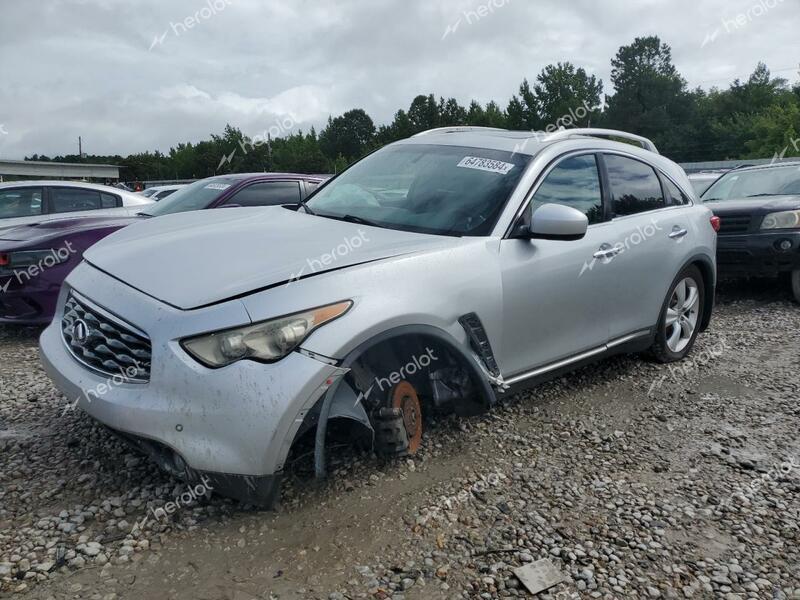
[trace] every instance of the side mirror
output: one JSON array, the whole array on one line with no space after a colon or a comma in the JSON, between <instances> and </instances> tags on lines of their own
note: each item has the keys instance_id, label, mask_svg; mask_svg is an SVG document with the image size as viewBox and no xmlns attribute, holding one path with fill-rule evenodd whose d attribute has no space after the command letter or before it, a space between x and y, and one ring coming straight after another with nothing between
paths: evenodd
<instances>
[{"instance_id":1,"label":"side mirror","mask_svg":"<svg viewBox=\"0 0 800 600\"><path fill-rule=\"evenodd\" d=\"M583 213L573 208L559 204L548 203L541 206L527 219L522 220L515 228L512 237L526 239L540 239L568 241L582 239L586 234L588 226L588 217Z\"/></svg>"}]
</instances>

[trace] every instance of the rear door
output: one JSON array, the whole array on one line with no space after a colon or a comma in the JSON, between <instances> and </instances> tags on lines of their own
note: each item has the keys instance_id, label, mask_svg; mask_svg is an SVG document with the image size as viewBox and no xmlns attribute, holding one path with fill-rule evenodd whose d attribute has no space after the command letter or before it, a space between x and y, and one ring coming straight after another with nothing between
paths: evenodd
<instances>
[{"instance_id":1,"label":"rear door","mask_svg":"<svg viewBox=\"0 0 800 600\"><path fill-rule=\"evenodd\" d=\"M675 184L648 163L628 155L607 152L602 155L604 174L611 196L611 222L613 234L612 245L616 251L613 257L595 262L595 268L616 283L608 318L612 339L643 331L656 325L668 290L686 258L687 249L693 247L692 238L696 236L690 217L691 205ZM674 188L672 196L666 182Z\"/></svg>"},{"instance_id":2,"label":"rear door","mask_svg":"<svg viewBox=\"0 0 800 600\"><path fill-rule=\"evenodd\" d=\"M40 186L20 186L22 187L6 188L0 189L0 229L41 222L47 219L45 211L44 189Z\"/></svg>"}]
</instances>

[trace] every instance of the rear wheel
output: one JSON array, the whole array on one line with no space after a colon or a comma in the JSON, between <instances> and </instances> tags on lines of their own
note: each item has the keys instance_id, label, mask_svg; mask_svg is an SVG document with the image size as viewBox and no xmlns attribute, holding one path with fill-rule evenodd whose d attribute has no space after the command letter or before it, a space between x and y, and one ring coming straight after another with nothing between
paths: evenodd
<instances>
[{"instance_id":1,"label":"rear wheel","mask_svg":"<svg viewBox=\"0 0 800 600\"><path fill-rule=\"evenodd\" d=\"M800 303L800 269L791 272L790 279L791 288L794 298L796 302Z\"/></svg>"},{"instance_id":2,"label":"rear wheel","mask_svg":"<svg viewBox=\"0 0 800 600\"><path fill-rule=\"evenodd\" d=\"M671 286L663 307L652 352L657 360L664 363L673 362L683 359L690 351L694 344L703 318L704 302L703 278L698 268L690 265L680 273Z\"/></svg>"}]
</instances>

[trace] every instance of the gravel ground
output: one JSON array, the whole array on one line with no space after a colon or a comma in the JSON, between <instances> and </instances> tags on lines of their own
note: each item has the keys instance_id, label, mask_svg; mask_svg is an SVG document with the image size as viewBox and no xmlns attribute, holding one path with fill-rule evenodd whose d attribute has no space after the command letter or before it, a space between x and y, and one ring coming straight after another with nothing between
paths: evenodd
<instances>
[{"instance_id":1,"label":"gravel ground","mask_svg":"<svg viewBox=\"0 0 800 600\"><path fill-rule=\"evenodd\" d=\"M487 598L527 596L511 569L547 557L568 579L541 598L800 598L800 350L800 308L770 285L723 287L712 328L700 338L690 361L669 367L630 357L618 357L507 399L487 416L433 423L416 458L385 462L341 448L333 454L335 476L323 485L309 480L307 458L299 457L286 484L279 513L262 512L217 497L189 499L172 517L151 518L139 529L133 525L188 491L67 404L52 386L37 363L36 330L0 328L0 598L264 598Z\"/></svg>"}]
</instances>

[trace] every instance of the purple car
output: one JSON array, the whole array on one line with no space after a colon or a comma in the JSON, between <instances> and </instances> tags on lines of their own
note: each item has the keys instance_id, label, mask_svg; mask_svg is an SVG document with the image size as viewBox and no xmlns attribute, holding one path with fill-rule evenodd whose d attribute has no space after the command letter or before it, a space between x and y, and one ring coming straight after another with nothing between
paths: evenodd
<instances>
[{"instance_id":1,"label":"purple car","mask_svg":"<svg viewBox=\"0 0 800 600\"><path fill-rule=\"evenodd\" d=\"M84 251L101 239L126 226L151 217L202 209L284 205L297 206L325 180L325 176L262 173L227 175L200 180L183 188L156 204L147 205L136 217L84 217L51 221L32 225L25 225L0 231L0 324L45 324L51 321L61 285L66 276L81 262Z\"/></svg>"}]
</instances>

